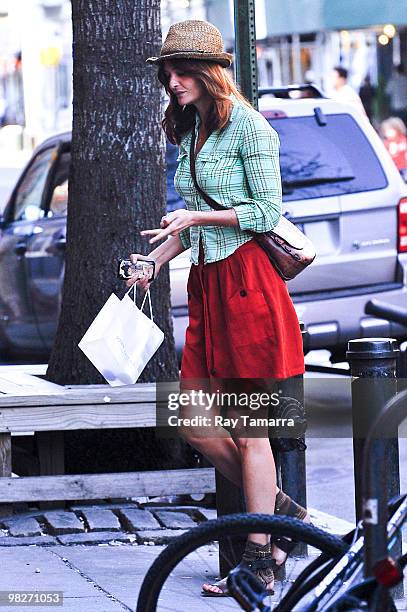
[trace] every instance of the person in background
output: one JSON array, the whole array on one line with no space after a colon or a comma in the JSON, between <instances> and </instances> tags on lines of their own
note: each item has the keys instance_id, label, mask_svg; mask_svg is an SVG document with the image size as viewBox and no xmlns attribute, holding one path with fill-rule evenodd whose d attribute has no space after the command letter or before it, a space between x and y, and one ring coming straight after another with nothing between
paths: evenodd
<instances>
[{"instance_id":1,"label":"person in background","mask_svg":"<svg viewBox=\"0 0 407 612\"><path fill-rule=\"evenodd\" d=\"M385 145L398 169L402 170L407 168L407 145L406 126L402 119L395 117L391 117L382 122L381 129Z\"/></svg>"},{"instance_id":2,"label":"person in background","mask_svg":"<svg viewBox=\"0 0 407 612\"><path fill-rule=\"evenodd\" d=\"M356 91L348 84L348 70L340 66L338 66L333 69L333 83L334 91L331 98L342 102L351 104L358 108L366 116L366 111L360 98Z\"/></svg>"},{"instance_id":3,"label":"person in background","mask_svg":"<svg viewBox=\"0 0 407 612\"><path fill-rule=\"evenodd\" d=\"M407 123L407 77L405 73L403 64L398 64L395 68L393 74L388 83L385 90L390 99L390 115L400 117L404 123Z\"/></svg>"},{"instance_id":4,"label":"person in background","mask_svg":"<svg viewBox=\"0 0 407 612\"><path fill-rule=\"evenodd\" d=\"M370 121L372 121L373 106L373 102L376 92L376 88L372 85L369 73L367 74L364 79L360 88L359 92L359 96L361 100L364 107L366 113Z\"/></svg>"}]
</instances>

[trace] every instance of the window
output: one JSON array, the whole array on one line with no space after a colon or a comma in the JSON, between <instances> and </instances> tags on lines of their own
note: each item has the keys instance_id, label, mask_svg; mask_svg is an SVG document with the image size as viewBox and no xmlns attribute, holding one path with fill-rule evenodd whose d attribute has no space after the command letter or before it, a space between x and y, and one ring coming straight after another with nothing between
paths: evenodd
<instances>
[{"instance_id":1,"label":"window","mask_svg":"<svg viewBox=\"0 0 407 612\"><path fill-rule=\"evenodd\" d=\"M270 119L269 122L279 135L281 144L280 155L280 162L283 185L283 201L333 196L380 189L387 187L387 180L380 163L371 145L356 121L349 114L337 114L335 115L326 115L327 125L319 125L314 116Z\"/></svg>"},{"instance_id":2,"label":"window","mask_svg":"<svg viewBox=\"0 0 407 612\"><path fill-rule=\"evenodd\" d=\"M53 182L53 188L49 206L48 217L57 217L66 216L67 212L68 198L68 185L69 169L71 157L70 151L65 151L59 156L58 164Z\"/></svg>"},{"instance_id":3,"label":"window","mask_svg":"<svg viewBox=\"0 0 407 612\"><path fill-rule=\"evenodd\" d=\"M49 170L54 161L56 152L54 147L44 150L37 155L27 170L17 191L14 203L13 216L14 221L26 220L29 221L34 221L44 216L44 211L41 207L43 192Z\"/></svg>"}]
</instances>

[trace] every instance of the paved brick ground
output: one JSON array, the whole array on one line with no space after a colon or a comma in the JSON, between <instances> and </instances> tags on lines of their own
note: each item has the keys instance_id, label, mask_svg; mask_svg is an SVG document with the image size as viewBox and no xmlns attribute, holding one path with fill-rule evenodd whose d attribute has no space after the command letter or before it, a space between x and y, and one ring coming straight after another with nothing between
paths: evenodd
<instances>
[{"instance_id":1,"label":"paved brick ground","mask_svg":"<svg viewBox=\"0 0 407 612\"><path fill-rule=\"evenodd\" d=\"M216 518L216 510L196 506L154 505L143 505L130 501L119 503L102 503L81 505L75 504L66 509L46 510L33 510L0 519L0 546L25 545L56 545L103 544L111 542L137 542L143 544L165 544L188 529L204 521ZM323 513L310 510L313 523L329 531L339 534L345 533L351 528L351 524Z\"/></svg>"}]
</instances>

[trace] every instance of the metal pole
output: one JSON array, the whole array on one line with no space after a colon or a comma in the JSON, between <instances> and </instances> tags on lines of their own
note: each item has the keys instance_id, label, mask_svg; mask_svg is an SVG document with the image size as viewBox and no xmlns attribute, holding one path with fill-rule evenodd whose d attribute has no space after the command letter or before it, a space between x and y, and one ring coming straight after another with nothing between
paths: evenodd
<instances>
[{"instance_id":1,"label":"metal pole","mask_svg":"<svg viewBox=\"0 0 407 612\"><path fill-rule=\"evenodd\" d=\"M227 479L217 470L215 470L216 492L216 502L217 516L220 517L226 515L238 513L245 513L246 511L244 495L242 490ZM246 541L246 537L235 536L234 538L225 539L219 542L219 565L220 575L223 577L240 562L245 548Z\"/></svg>"},{"instance_id":2,"label":"metal pole","mask_svg":"<svg viewBox=\"0 0 407 612\"><path fill-rule=\"evenodd\" d=\"M397 394L396 364L399 351L396 339L367 338L353 340L348 343L347 357L351 367L352 383L352 412L356 514L357 522L365 517L365 524L370 536L366 537L365 556L365 574L371 575L373 566L376 560L387 556L387 538L383 527L387 522L387 507L386 500L400 493L399 458L397 430L392 436L374 440L373 456L375 465L386 462L387 467L383 481L379 482L376 474L372 484L375 491L375 503L368 507L363 508L363 486L361 469L366 436L374 421L386 402ZM370 516L366 522L366 515Z\"/></svg>"},{"instance_id":3,"label":"metal pole","mask_svg":"<svg viewBox=\"0 0 407 612\"><path fill-rule=\"evenodd\" d=\"M256 46L255 9L255 0L234 0L235 47L235 66L236 80L240 88L242 94L246 97L256 110L258 109L258 82L257 69Z\"/></svg>"}]
</instances>

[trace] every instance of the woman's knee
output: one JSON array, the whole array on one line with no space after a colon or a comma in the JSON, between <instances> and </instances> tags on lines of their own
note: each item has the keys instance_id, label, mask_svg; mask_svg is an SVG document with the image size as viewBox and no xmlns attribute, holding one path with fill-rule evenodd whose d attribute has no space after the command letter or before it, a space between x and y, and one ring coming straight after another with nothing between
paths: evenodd
<instances>
[{"instance_id":1,"label":"woman's knee","mask_svg":"<svg viewBox=\"0 0 407 612\"><path fill-rule=\"evenodd\" d=\"M244 454L253 450L257 451L261 451L263 448L267 449L267 445L269 448L269 439L265 438L248 437L247 435L242 435L240 436L233 436L233 439L237 447L240 454Z\"/></svg>"}]
</instances>

